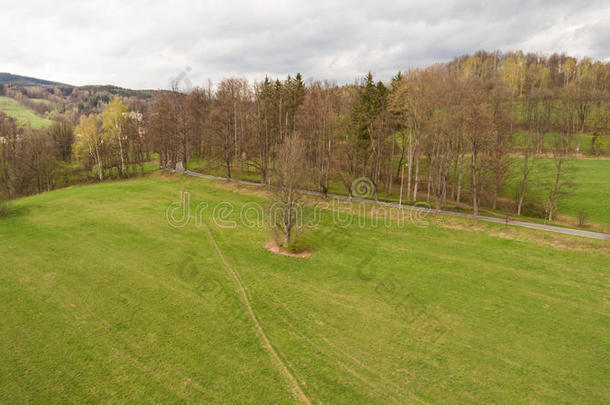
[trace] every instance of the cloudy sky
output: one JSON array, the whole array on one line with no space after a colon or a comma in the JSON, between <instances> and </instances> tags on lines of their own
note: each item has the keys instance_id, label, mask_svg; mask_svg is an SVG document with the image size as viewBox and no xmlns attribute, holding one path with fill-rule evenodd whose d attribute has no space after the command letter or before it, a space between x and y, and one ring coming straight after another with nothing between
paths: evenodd
<instances>
[{"instance_id":1,"label":"cloudy sky","mask_svg":"<svg viewBox=\"0 0 610 405\"><path fill-rule=\"evenodd\" d=\"M255 79L266 76L282 76L299 71L306 77L348 82L370 70L380 79L387 79L399 70L450 60L455 56L480 50L522 50L543 53L560 52L610 61L610 1L564 1L560 0L528 1L331 1L287 1L116 1L20 0L0 4L0 72L7 72L75 84L112 84L133 88L167 88L169 80L189 68L188 77L194 85L235 75Z\"/></svg>"}]
</instances>

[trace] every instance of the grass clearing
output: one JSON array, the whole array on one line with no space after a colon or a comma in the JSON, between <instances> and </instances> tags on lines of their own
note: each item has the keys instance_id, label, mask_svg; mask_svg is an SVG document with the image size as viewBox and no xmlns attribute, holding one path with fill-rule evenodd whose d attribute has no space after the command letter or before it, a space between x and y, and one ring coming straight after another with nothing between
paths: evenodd
<instances>
[{"instance_id":1,"label":"grass clearing","mask_svg":"<svg viewBox=\"0 0 610 405\"><path fill-rule=\"evenodd\" d=\"M15 100L8 97L0 96L0 110L10 116L25 124L29 123L34 129L48 128L52 123L52 121L39 116L31 110L20 104Z\"/></svg>"},{"instance_id":2,"label":"grass clearing","mask_svg":"<svg viewBox=\"0 0 610 405\"><path fill-rule=\"evenodd\" d=\"M610 255L607 242L586 240L453 218L422 228L414 225L340 228L333 226L330 213L324 212L320 226L304 236L315 249L308 259L278 256L262 247L269 238L265 230L240 224L239 208L250 201L265 205L264 192L231 184L177 176L153 177L65 189L13 201L14 214L0 219L0 403L98 402L293 403L298 402L259 339L234 284L205 229L192 220L181 229L168 226L165 215L168 205L179 200L180 191L189 191L192 217L199 202L208 203L202 218L230 266L239 273L253 308L273 347L312 403L555 403L609 403L610 309L608 298ZM210 214L225 201L236 207L222 221L237 221L235 229L215 226ZM563 248L559 242L581 246L581 250Z\"/></svg>"},{"instance_id":3,"label":"grass clearing","mask_svg":"<svg viewBox=\"0 0 610 405\"><path fill-rule=\"evenodd\" d=\"M587 216L587 222L597 224L603 229L610 229L610 160L578 159L570 159L567 163L564 175L572 184L565 188L565 194L560 200L558 206L559 213L570 217L575 221L579 212L585 212ZM538 205L546 196L551 186L551 182L554 172L553 160L549 158L537 158L530 182L530 186L526 200L535 201ZM512 158L512 164L514 177L509 181L504 190L504 196L514 198L519 188L520 180L517 174L523 162L521 158Z\"/></svg>"},{"instance_id":4,"label":"grass clearing","mask_svg":"<svg viewBox=\"0 0 610 405\"><path fill-rule=\"evenodd\" d=\"M574 148L578 147L579 153L592 155L593 143L593 138L592 134L574 134ZM610 137L606 136L601 136L596 140L597 144L597 152L607 156L610 152ZM546 133L544 139L544 148L547 153L551 153L552 149L556 144L560 134L554 133ZM515 133L514 138L517 146L524 147L527 143L528 136L523 133Z\"/></svg>"}]
</instances>

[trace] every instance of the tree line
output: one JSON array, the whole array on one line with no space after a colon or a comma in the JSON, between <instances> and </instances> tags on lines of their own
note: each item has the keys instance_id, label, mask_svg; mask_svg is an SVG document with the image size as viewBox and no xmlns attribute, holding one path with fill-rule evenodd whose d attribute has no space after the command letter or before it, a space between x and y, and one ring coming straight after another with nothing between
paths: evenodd
<instances>
[{"instance_id":1,"label":"tree line","mask_svg":"<svg viewBox=\"0 0 610 405\"><path fill-rule=\"evenodd\" d=\"M223 167L226 177L232 177L235 169L249 168L259 173L261 183L269 183L281 157L279 153L287 138L298 137L303 143L304 165L308 186L327 194L333 182L340 183L349 195L354 180L365 175L374 183L376 199L381 192L388 196L400 189L401 201L430 200L437 208L449 202L470 204L476 216L482 204L497 209L501 191L510 176L519 176L520 187L515 206L516 213L521 214L527 199L532 169L540 155L550 157L554 163L547 195L541 207L549 220L555 217L558 200L567 184L565 174L567 157L581 153L583 134L590 134L589 149L593 155L604 153L602 138L609 136L610 64L555 54L548 57L518 52L504 54L480 52L448 63L398 73L389 83L375 81L371 72L355 84L339 85L325 81L303 81L301 75L280 80L268 79L253 83L237 78L223 79L216 87L196 88L187 94L177 89L156 95L147 116L147 132L163 166L188 168L190 160L203 160ZM511 167L509 157L521 156L522 166L516 170Z\"/></svg>"},{"instance_id":2,"label":"tree line","mask_svg":"<svg viewBox=\"0 0 610 405\"><path fill-rule=\"evenodd\" d=\"M0 112L0 202L21 196L38 193L81 182L126 177L143 173L145 162L150 161L150 149L145 136L141 113L130 111L116 96L107 104L102 113L82 115L77 125L64 116L56 115L50 128L35 130Z\"/></svg>"},{"instance_id":3,"label":"tree line","mask_svg":"<svg viewBox=\"0 0 610 405\"><path fill-rule=\"evenodd\" d=\"M446 63L400 72L388 82L376 81L371 73L353 83L341 85L327 81L303 80L301 75L251 82L239 77L182 92L176 82L169 91L158 92L150 102L125 105L117 96L107 102L102 111L55 123L49 131L20 131L4 116L0 128L0 179L5 195L12 196L53 189L52 162L75 160L100 181L110 177L126 177L143 172L144 163L156 155L160 167L189 169L190 164L204 162L209 170L221 170L227 178L245 172L256 173L265 185L286 179L285 144L298 145L300 157L290 148L291 156L299 162L302 186L326 193L339 185L351 196L354 180L366 176L374 185L375 198L398 195L400 202L427 200L438 208L445 204L468 204L477 216L482 205L495 209L502 204L501 191L511 176L519 178L519 192L511 203L520 215L528 205L533 169L542 156L553 159L546 195L539 208L550 221L555 217L558 201L568 183L566 175L566 158L586 152L594 155L605 154L604 143L609 134L610 100L610 63L555 54L548 57L534 54L480 52ZM519 168L511 164L511 158L519 157Z\"/></svg>"}]
</instances>

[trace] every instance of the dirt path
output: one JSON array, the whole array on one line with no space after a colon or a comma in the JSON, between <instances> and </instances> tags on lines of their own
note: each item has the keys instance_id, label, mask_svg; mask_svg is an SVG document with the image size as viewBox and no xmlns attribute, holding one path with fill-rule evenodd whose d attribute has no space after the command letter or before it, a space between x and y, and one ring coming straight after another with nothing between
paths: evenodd
<instances>
[{"instance_id":1,"label":"dirt path","mask_svg":"<svg viewBox=\"0 0 610 405\"><path fill-rule=\"evenodd\" d=\"M263 348L268 351L271 356L273 361L278 369L289 385L293 394L303 403L311 405L311 402L302 390L296 379L284 363L271 343L259 322L250 303L248 294L238 273L231 267L218 245L210 229L206 226L204 227L209 238L224 267L228 271L236 285L239 294L247 310L249 316L254 325L258 335L262 342Z\"/></svg>"}]
</instances>

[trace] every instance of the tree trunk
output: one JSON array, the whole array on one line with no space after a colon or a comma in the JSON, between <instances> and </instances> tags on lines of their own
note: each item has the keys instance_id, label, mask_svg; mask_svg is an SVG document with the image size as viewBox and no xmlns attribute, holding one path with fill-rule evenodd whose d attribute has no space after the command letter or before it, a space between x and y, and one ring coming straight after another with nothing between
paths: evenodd
<instances>
[{"instance_id":1,"label":"tree trunk","mask_svg":"<svg viewBox=\"0 0 610 405\"><path fill-rule=\"evenodd\" d=\"M521 186L518 203L517 210L517 215L521 215L524 199L527 189L527 182L529 174L530 169L528 165L528 156L526 155L525 154L524 159L523 174Z\"/></svg>"},{"instance_id":2,"label":"tree trunk","mask_svg":"<svg viewBox=\"0 0 610 405\"><path fill-rule=\"evenodd\" d=\"M477 155L476 151L472 151L471 170L471 182L472 188L471 193L472 191L473 211L473 217L477 217L479 213L478 198L478 189L476 169L476 163Z\"/></svg>"},{"instance_id":3,"label":"tree trunk","mask_svg":"<svg viewBox=\"0 0 610 405\"><path fill-rule=\"evenodd\" d=\"M555 179L549 200L549 211L548 220L551 221L553 220L554 212L556 207L556 203L557 195L559 190L559 186L561 171L563 161L564 160L560 158L556 164L556 174Z\"/></svg>"},{"instance_id":4,"label":"tree trunk","mask_svg":"<svg viewBox=\"0 0 610 405\"><path fill-rule=\"evenodd\" d=\"M392 194L392 190L394 169L394 163L393 159L395 151L395 141L394 134L392 134L392 145L390 155L390 168L389 179L388 194L390 195Z\"/></svg>"},{"instance_id":5,"label":"tree trunk","mask_svg":"<svg viewBox=\"0 0 610 405\"><path fill-rule=\"evenodd\" d=\"M431 187L432 179L432 174L430 164L431 163L429 159L428 165L428 169L429 173L428 172L427 187L427 192L426 201L429 202L430 200Z\"/></svg>"},{"instance_id":6,"label":"tree trunk","mask_svg":"<svg viewBox=\"0 0 610 405\"><path fill-rule=\"evenodd\" d=\"M99 150L97 144L96 144L95 148L97 164L98 168L98 174L100 181L103 181L103 171L100 154L99 155Z\"/></svg>"},{"instance_id":7,"label":"tree trunk","mask_svg":"<svg viewBox=\"0 0 610 405\"><path fill-rule=\"evenodd\" d=\"M127 177L126 168L124 159L123 146L122 147L121 132L120 127L118 123L118 118L115 118L115 127L117 131L117 135L119 146L121 165L121 176L123 177Z\"/></svg>"},{"instance_id":8,"label":"tree trunk","mask_svg":"<svg viewBox=\"0 0 610 405\"><path fill-rule=\"evenodd\" d=\"M419 168L420 158L418 155L416 158L416 163L414 181L413 200L413 201L417 201L418 186L419 180Z\"/></svg>"},{"instance_id":9,"label":"tree trunk","mask_svg":"<svg viewBox=\"0 0 610 405\"><path fill-rule=\"evenodd\" d=\"M409 196L411 192L411 187L412 167L412 160L413 156L412 141L412 131L410 130L409 129L408 160L407 181L407 191L406 195Z\"/></svg>"},{"instance_id":10,"label":"tree trunk","mask_svg":"<svg viewBox=\"0 0 610 405\"><path fill-rule=\"evenodd\" d=\"M459 204L461 200L462 181L463 171L462 173L463 161L464 155L462 154L459 159L458 173L457 182L457 193L456 200L457 204Z\"/></svg>"},{"instance_id":11,"label":"tree trunk","mask_svg":"<svg viewBox=\"0 0 610 405\"><path fill-rule=\"evenodd\" d=\"M285 204L284 211L284 247L288 247L291 241L291 237L293 225L294 225L292 215L292 203L293 199L292 195L292 191L293 190L289 191L288 203Z\"/></svg>"},{"instance_id":12,"label":"tree trunk","mask_svg":"<svg viewBox=\"0 0 610 405\"><path fill-rule=\"evenodd\" d=\"M227 178L231 178L231 168L230 159L226 159L225 161L226 169L226 176Z\"/></svg>"}]
</instances>

